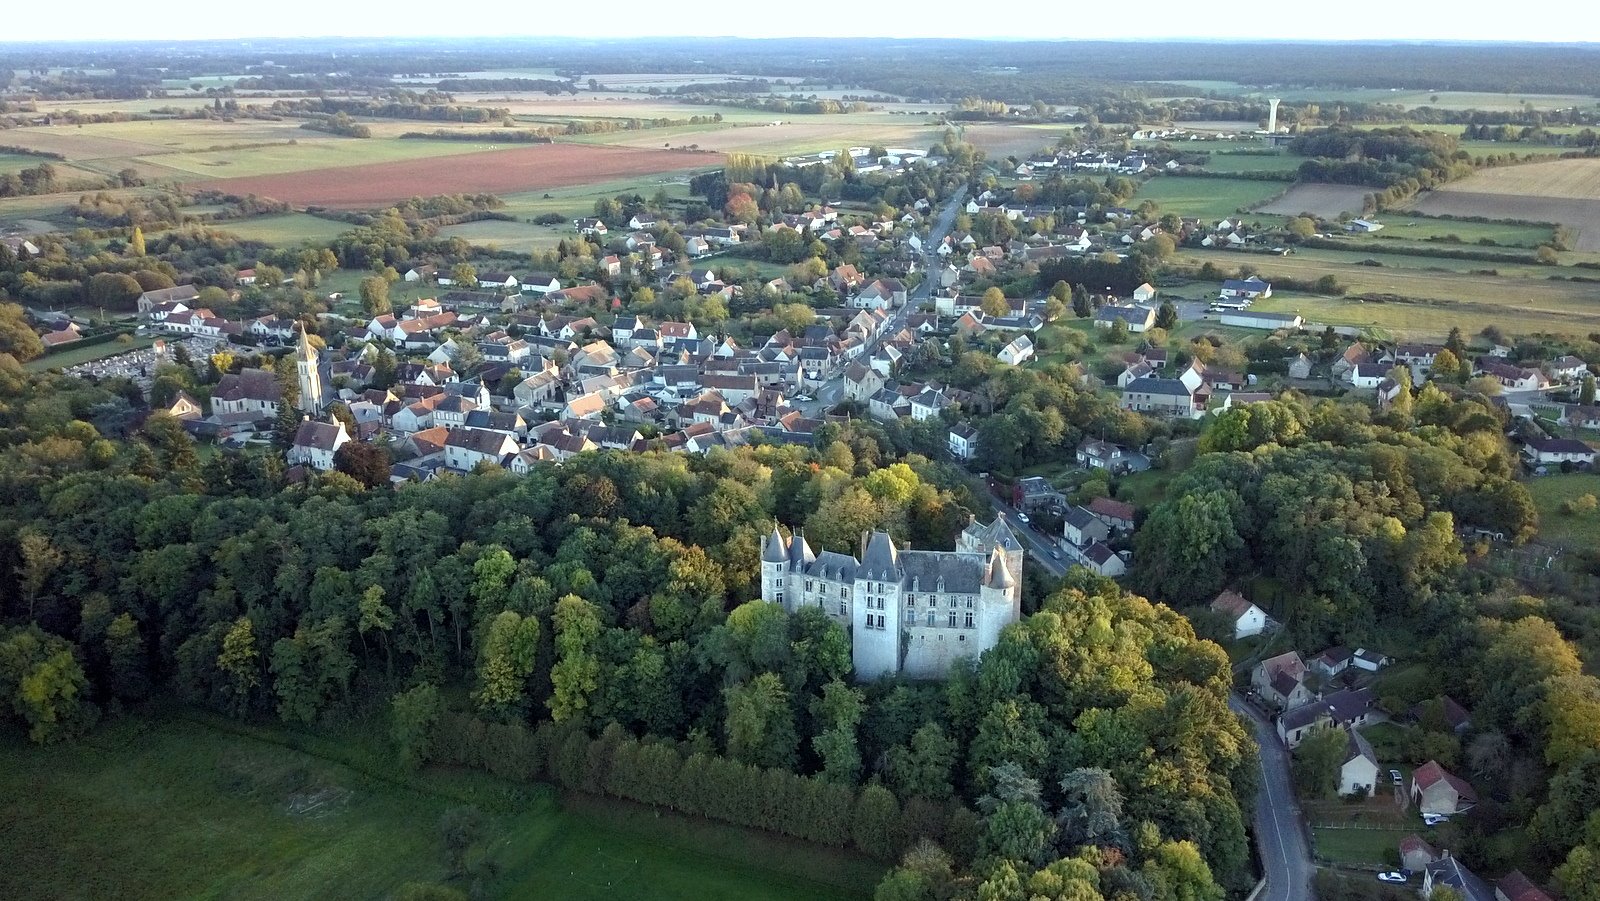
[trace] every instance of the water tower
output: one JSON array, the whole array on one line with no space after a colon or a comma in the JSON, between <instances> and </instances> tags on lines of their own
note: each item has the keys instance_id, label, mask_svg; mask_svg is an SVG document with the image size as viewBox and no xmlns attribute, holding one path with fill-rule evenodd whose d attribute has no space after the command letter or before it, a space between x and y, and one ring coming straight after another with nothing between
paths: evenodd
<instances>
[{"instance_id":1,"label":"water tower","mask_svg":"<svg viewBox=\"0 0 1600 901\"><path fill-rule=\"evenodd\" d=\"M1272 98L1268 100L1269 106L1269 116L1266 130L1268 134L1276 134L1277 130L1276 122L1277 120L1277 111L1281 100L1277 98Z\"/></svg>"}]
</instances>

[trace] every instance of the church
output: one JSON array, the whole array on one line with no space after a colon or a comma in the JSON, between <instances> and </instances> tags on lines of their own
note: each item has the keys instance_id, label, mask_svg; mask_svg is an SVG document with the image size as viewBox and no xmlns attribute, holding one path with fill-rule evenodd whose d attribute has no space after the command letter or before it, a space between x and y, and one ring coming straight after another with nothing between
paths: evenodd
<instances>
[{"instance_id":1,"label":"church","mask_svg":"<svg viewBox=\"0 0 1600 901\"><path fill-rule=\"evenodd\" d=\"M319 415L329 402L329 396L325 387L328 383L326 378L325 365L320 362L318 352L311 343L302 324L300 328L300 337L295 354L299 391L298 409L305 415L313 417Z\"/></svg>"},{"instance_id":2,"label":"church","mask_svg":"<svg viewBox=\"0 0 1600 901\"><path fill-rule=\"evenodd\" d=\"M1023 549L1003 518L999 516L987 526L971 518L951 551L901 550L886 532L863 533L861 557L825 550L814 554L802 533L785 538L776 526L762 546L762 600L782 605L791 614L804 606L816 606L850 632L855 675L861 682L900 672L918 679L943 679L956 659L976 658L997 643L1002 628L1020 619Z\"/></svg>"}]
</instances>

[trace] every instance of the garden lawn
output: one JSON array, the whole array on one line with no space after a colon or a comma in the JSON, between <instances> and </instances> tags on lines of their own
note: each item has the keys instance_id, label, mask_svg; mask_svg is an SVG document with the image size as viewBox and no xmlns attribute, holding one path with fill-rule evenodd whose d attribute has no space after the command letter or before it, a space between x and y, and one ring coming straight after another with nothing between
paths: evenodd
<instances>
[{"instance_id":1,"label":"garden lawn","mask_svg":"<svg viewBox=\"0 0 1600 901\"><path fill-rule=\"evenodd\" d=\"M416 777L398 773L378 746L355 748L269 729L256 729L174 714L150 719L122 719L76 744L41 749L24 743L14 732L0 736L0 851L9 863L0 873L0 898L387 898L407 881L440 882L447 878L437 835L438 818L449 807L474 803L492 818L485 846L499 869L484 888L489 897L720 899L746 901L865 898L883 869L857 857L781 841L767 836L600 802L564 809L552 790L459 771L428 771ZM372 776L337 762L350 759Z\"/></svg>"},{"instance_id":2,"label":"garden lawn","mask_svg":"<svg viewBox=\"0 0 1600 901\"><path fill-rule=\"evenodd\" d=\"M1600 498L1600 474L1555 474L1533 478L1526 483L1539 513L1539 537L1543 541L1566 548L1592 548L1600 543L1600 514L1574 516L1560 512L1561 503L1590 493Z\"/></svg>"},{"instance_id":3,"label":"garden lawn","mask_svg":"<svg viewBox=\"0 0 1600 901\"><path fill-rule=\"evenodd\" d=\"M1313 828L1313 834L1317 855L1334 863L1386 867L1390 866L1386 852L1393 850L1397 855L1399 842L1416 830L1400 829L1339 829Z\"/></svg>"}]
</instances>

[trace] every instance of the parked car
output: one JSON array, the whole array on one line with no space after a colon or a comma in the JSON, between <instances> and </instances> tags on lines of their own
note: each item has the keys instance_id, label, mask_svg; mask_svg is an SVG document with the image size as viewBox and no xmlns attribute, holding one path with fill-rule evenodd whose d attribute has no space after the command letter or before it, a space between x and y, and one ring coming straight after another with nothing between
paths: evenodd
<instances>
[{"instance_id":1,"label":"parked car","mask_svg":"<svg viewBox=\"0 0 1600 901\"><path fill-rule=\"evenodd\" d=\"M1449 817L1444 815L1434 814L1423 814L1423 820L1426 826L1435 826L1444 823L1449 822Z\"/></svg>"},{"instance_id":2,"label":"parked car","mask_svg":"<svg viewBox=\"0 0 1600 901\"><path fill-rule=\"evenodd\" d=\"M1060 551L1056 549L1052 549L1050 552L1051 556L1056 559L1059 560L1063 559L1063 555Z\"/></svg>"},{"instance_id":3,"label":"parked car","mask_svg":"<svg viewBox=\"0 0 1600 901\"><path fill-rule=\"evenodd\" d=\"M1389 883L1404 883L1408 880L1404 873L1395 871L1386 871L1378 874L1377 878L1380 882Z\"/></svg>"},{"instance_id":4,"label":"parked car","mask_svg":"<svg viewBox=\"0 0 1600 901\"><path fill-rule=\"evenodd\" d=\"M1391 780L1396 784L1401 784L1403 781L1403 777L1401 773L1398 769L1391 769L1389 773Z\"/></svg>"}]
</instances>

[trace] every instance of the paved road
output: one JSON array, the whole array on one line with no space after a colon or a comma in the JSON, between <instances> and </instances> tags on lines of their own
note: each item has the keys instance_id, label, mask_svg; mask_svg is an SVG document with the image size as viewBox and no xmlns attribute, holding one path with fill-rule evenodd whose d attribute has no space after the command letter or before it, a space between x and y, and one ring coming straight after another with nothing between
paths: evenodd
<instances>
[{"instance_id":1,"label":"paved road","mask_svg":"<svg viewBox=\"0 0 1600 901\"><path fill-rule=\"evenodd\" d=\"M1257 901L1303 901L1310 896L1310 880L1314 871L1291 781L1288 755L1270 723L1250 705L1235 694L1230 697L1230 708L1250 720L1257 738L1261 768L1261 786L1254 815L1254 829L1265 875L1268 885Z\"/></svg>"}]
</instances>

